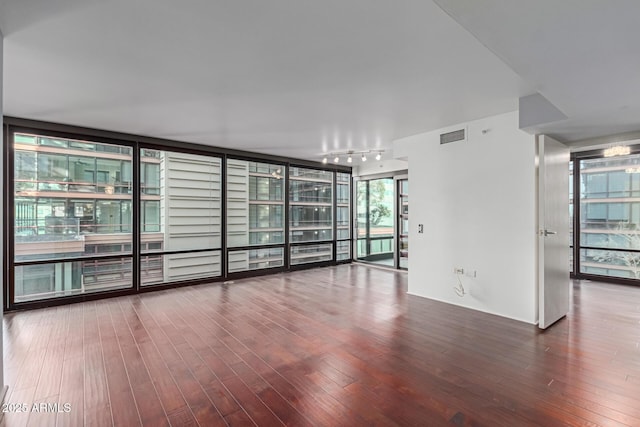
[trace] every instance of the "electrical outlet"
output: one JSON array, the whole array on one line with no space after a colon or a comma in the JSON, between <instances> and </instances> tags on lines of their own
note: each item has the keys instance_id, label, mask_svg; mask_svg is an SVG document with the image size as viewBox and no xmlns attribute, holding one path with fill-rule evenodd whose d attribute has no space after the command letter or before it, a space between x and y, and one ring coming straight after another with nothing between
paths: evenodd
<instances>
[{"instance_id":1,"label":"electrical outlet","mask_svg":"<svg viewBox=\"0 0 640 427\"><path fill-rule=\"evenodd\" d=\"M465 276L472 278L476 278L477 276L477 271L475 270L468 270L465 272Z\"/></svg>"},{"instance_id":2,"label":"electrical outlet","mask_svg":"<svg viewBox=\"0 0 640 427\"><path fill-rule=\"evenodd\" d=\"M455 275L456 274L464 274L464 269L462 268L454 267L453 271Z\"/></svg>"}]
</instances>

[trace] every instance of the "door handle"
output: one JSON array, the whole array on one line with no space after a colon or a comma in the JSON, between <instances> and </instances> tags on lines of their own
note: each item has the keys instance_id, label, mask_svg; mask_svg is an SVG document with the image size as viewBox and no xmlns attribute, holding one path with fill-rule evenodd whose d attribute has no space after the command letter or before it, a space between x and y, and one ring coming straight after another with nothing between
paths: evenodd
<instances>
[{"instance_id":1,"label":"door handle","mask_svg":"<svg viewBox=\"0 0 640 427\"><path fill-rule=\"evenodd\" d=\"M554 235L558 233L556 231L552 231L545 229L544 230L540 230L540 235L545 237L549 235Z\"/></svg>"}]
</instances>

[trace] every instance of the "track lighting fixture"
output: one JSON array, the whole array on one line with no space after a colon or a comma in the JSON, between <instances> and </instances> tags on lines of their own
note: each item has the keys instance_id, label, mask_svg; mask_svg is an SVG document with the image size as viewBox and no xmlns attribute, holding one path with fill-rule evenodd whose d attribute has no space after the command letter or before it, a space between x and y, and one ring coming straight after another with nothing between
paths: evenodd
<instances>
[{"instance_id":1,"label":"track lighting fixture","mask_svg":"<svg viewBox=\"0 0 640 427\"><path fill-rule=\"evenodd\" d=\"M342 157L345 156L347 164L352 164L354 156L359 155L361 162L367 162L367 154L375 153L375 160L380 161L382 157L383 150L362 150L358 151L350 150L341 151L328 153L323 154L322 163L327 165L329 157L333 157L334 163L339 163Z\"/></svg>"}]
</instances>

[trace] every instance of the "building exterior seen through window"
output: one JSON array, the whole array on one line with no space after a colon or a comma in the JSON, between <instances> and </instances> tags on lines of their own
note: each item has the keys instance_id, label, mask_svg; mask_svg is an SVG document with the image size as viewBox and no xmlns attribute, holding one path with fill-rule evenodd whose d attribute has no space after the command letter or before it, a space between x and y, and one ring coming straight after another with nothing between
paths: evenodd
<instances>
[{"instance_id":1,"label":"building exterior seen through window","mask_svg":"<svg viewBox=\"0 0 640 427\"><path fill-rule=\"evenodd\" d=\"M333 248L331 242L333 238L333 172L295 167L291 169L289 176L289 220L291 248L290 256L292 265L316 262L329 261L333 259ZM307 245L293 245L293 243L308 243L311 242L319 242L317 244Z\"/></svg>"},{"instance_id":2,"label":"building exterior seen through window","mask_svg":"<svg viewBox=\"0 0 640 427\"><path fill-rule=\"evenodd\" d=\"M409 247L409 183L408 179L400 179L398 182L398 228L399 226L398 235L399 242L398 243L398 264L399 268L406 269L408 268Z\"/></svg>"},{"instance_id":3,"label":"building exterior seen through window","mask_svg":"<svg viewBox=\"0 0 640 427\"><path fill-rule=\"evenodd\" d=\"M80 294L134 288L135 239L139 239L139 286L144 287L221 276L226 274L323 262L349 260L351 256L350 190L351 174L227 157L224 177L222 156L143 148L134 157L135 143L105 143L52 137L35 133L13 133L14 242L13 247L13 302L18 303ZM138 203L139 235L134 235L134 203ZM226 248L222 239L223 223L226 230ZM134 169L139 171L139 179L133 180ZM139 164L134 168L134 158L139 158ZM223 218L223 196L226 214Z\"/></svg>"},{"instance_id":4,"label":"building exterior seen through window","mask_svg":"<svg viewBox=\"0 0 640 427\"><path fill-rule=\"evenodd\" d=\"M607 158L578 159L572 167L579 167L579 201L580 215L578 248L579 258L579 273L634 279L640 279L640 154L629 155ZM573 215L573 209L569 212Z\"/></svg>"},{"instance_id":5,"label":"building exterior seen through window","mask_svg":"<svg viewBox=\"0 0 640 427\"><path fill-rule=\"evenodd\" d=\"M395 266L395 234L396 216L394 212L394 206L396 202L394 178L384 178L358 181L356 194L357 238L357 256L359 260L390 266Z\"/></svg>"},{"instance_id":6,"label":"building exterior seen through window","mask_svg":"<svg viewBox=\"0 0 640 427\"><path fill-rule=\"evenodd\" d=\"M230 250L228 258L228 271L232 273L280 267L284 266L285 222L285 186L286 166L241 160L228 159L227 167L227 246L237 250Z\"/></svg>"},{"instance_id":7,"label":"building exterior seen through window","mask_svg":"<svg viewBox=\"0 0 640 427\"><path fill-rule=\"evenodd\" d=\"M14 195L15 214L14 261L51 261L47 263L15 267L14 284L15 300L19 301L78 293L130 287L132 274L132 147L94 143L24 134L14 134ZM76 260L106 255L112 256L103 260ZM68 258L77 259L67 263Z\"/></svg>"}]
</instances>

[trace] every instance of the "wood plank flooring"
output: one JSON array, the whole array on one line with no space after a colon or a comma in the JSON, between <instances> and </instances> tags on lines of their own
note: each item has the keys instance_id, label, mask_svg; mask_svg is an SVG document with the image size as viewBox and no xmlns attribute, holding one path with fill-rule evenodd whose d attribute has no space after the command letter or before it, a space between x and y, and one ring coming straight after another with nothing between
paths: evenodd
<instances>
[{"instance_id":1,"label":"wood plank flooring","mask_svg":"<svg viewBox=\"0 0 640 427\"><path fill-rule=\"evenodd\" d=\"M574 283L572 313L545 333L534 326L405 294L407 274L354 264L241 280L225 285L220 283L4 315L4 370L9 389L3 423L7 426L281 426L440 426L640 426L640 288L594 283Z\"/></svg>"}]
</instances>

